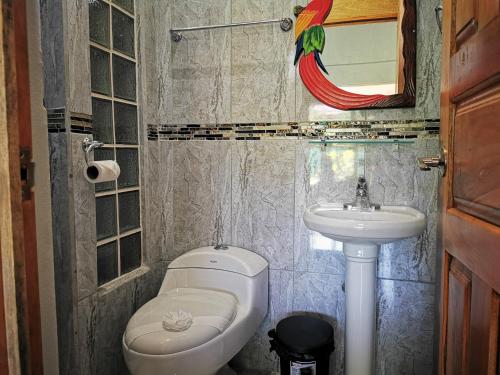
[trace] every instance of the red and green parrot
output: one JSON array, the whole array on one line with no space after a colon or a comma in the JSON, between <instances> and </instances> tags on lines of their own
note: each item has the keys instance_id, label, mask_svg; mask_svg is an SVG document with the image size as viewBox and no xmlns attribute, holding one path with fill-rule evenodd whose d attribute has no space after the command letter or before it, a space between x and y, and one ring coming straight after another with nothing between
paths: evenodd
<instances>
[{"instance_id":1,"label":"red and green parrot","mask_svg":"<svg viewBox=\"0 0 500 375\"><path fill-rule=\"evenodd\" d=\"M323 23L330 13L333 5L333 0L313 0L304 8L299 6L295 7L294 11L297 18L295 29L296 51L295 60L295 66L299 61L299 70L303 83L316 98L325 104L343 110L369 107L380 103L388 97L384 95L363 95L351 93L341 89L329 81L320 70L327 74L328 73L321 60L320 56L323 51L325 44L325 33L323 27Z\"/></svg>"}]
</instances>

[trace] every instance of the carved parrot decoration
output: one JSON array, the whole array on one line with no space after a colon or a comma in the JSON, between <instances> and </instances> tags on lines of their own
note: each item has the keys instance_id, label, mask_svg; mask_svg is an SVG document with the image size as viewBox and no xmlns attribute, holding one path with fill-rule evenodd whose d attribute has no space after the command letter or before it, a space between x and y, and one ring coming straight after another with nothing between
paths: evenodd
<instances>
[{"instance_id":1,"label":"carved parrot decoration","mask_svg":"<svg viewBox=\"0 0 500 375\"><path fill-rule=\"evenodd\" d=\"M325 104L342 110L351 109L364 108L379 104L388 97L384 95L362 95L348 92L339 88L328 80L321 71L328 75L327 71L321 60L321 55L325 45L325 33L322 25L330 13L333 5L333 0L312 0L305 8L298 6L294 8L294 12L297 17L295 29L295 40L296 46L295 65L299 62L299 70L303 83L316 98Z\"/></svg>"}]
</instances>

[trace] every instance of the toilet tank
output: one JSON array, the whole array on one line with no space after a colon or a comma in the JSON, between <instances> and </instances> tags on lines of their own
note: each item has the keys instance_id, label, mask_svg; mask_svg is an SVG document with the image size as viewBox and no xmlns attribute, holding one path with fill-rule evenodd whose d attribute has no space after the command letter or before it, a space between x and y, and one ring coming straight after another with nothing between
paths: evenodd
<instances>
[{"instance_id":1,"label":"toilet tank","mask_svg":"<svg viewBox=\"0 0 500 375\"><path fill-rule=\"evenodd\" d=\"M159 295L175 288L201 288L225 291L234 295L238 300L240 305L247 308L263 310L264 314L267 310L268 290L268 262L261 256L248 250L228 245L225 249L217 250L213 247L204 247L190 251L180 256L170 263L160 290Z\"/></svg>"}]
</instances>

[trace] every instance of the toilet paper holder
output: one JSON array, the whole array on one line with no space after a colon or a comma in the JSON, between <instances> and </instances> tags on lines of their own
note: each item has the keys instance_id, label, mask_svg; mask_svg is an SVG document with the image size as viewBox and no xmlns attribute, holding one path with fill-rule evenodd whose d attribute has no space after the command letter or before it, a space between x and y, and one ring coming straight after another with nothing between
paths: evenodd
<instances>
[{"instance_id":1,"label":"toilet paper holder","mask_svg":"<svg viewBox=\"0 0 500 375\"><path fill-rule=\"evenodd\" d=\"M89 138L85 138L82 143L82 147L85 153L85 160L87 165L89 165L89 159L90 153L96 149L96 148L100 148L104 146L104 143L102 142L91 140Z\"/></svg>"}]
</instances>

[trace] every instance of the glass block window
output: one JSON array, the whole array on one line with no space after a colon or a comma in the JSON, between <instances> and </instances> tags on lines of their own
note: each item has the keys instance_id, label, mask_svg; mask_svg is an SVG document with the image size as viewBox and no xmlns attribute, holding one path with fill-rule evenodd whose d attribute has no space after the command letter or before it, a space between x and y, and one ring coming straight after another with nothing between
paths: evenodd
<instances>
[{"instance_id":1,"label":"glass block window","mask_svg":"<svg viewBox=\"0 0 500 375\"><path fill-rule=\"evenodd\" d=\"M141 266L142 258L141 194L139 157L140 151L138 126L136 37L135 28L134 0L96 0L89 3L89 17L91 80L94 139L103 142L105 147L95 150L94 156L95 160L115 160L120 164L121 174L117 181L95 184L96 200L96 219L98 284L102 285Z\"/></svg>"},{"instance_id":2,"label":"glass block window","mask_svg":"<svg viewBox=\"0 0 500 375\"><path fill-rule=\"evenodd\" d=\"M117 242L113 241L97 247L97 257L98 279L98 283L101 285L114 279L118 276L118 261Z\"/></svg>"}]
</instances>

